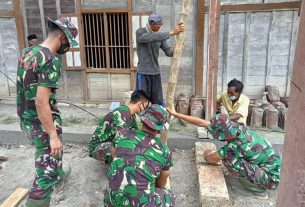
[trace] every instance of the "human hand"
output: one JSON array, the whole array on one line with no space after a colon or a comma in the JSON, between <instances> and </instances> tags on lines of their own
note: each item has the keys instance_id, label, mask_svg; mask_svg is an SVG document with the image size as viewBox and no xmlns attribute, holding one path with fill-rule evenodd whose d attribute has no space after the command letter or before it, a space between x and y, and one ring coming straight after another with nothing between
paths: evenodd
<instances>
[{"instance_id":1,"label":"human hand","mask_svg":"<svg viewBox=\"0 0 305 207\"><path fill-rule=\"evenodd\" d=\"M180 32L184 32L185 30L184 22L179 22L174 29L173 29L169 32L170 36L176 35L180 33Z\"/></svg>"},{"instance_id":2,"label":"human hand","mask_svg":"<svg viewBox=\"0 0 305 207\"><path fill-rule=\"evenodd\" d=\"M168 106L166 109L166 110L168 113L174 116L177 114L177 113L174 108L172 109L171 110Z\"/></svg>"},{"instance_id":3,"label":"human hand","mask_svg":"<svg viewBox=\"0 0 305 207\"><path fill-rule=\"evenodd\" d=\"M53 133L55 134L50 135L50 139L51 155L54 156L58 156L59 158L61 157L62 147L62 143L60 139L59 138L57 133Z\"/></svg>"},{"instance_id":4,"label":"human hand","mask_svg":"<svg viewBox=\"0 0 305 207\"><path fill-rule=\"evenodd\" d=\"M212 150L208 149L209 150L205 150L204 153L204 160L208 155L212 154Z\"/></svg>"}]
</instances>

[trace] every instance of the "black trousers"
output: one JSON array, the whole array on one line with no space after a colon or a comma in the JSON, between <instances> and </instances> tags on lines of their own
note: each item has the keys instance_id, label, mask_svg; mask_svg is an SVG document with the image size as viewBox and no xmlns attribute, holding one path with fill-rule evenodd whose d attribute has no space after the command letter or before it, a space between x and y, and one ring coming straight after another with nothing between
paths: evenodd
<instances>
[{"instance_id":1,"label":"black trousers","mask_svg":"<svg viewBox=\"0 0 305 207\"><path fill-rule=\"evenodd\" d=\"M161 78L160 74L154 75L149 75L137 73L136 84L138 90L142 90L146 92L148 96L151 103L154 104L158 104L164 106L165 106L163 99L162 86Z\"/></svg>"}]
</instances>

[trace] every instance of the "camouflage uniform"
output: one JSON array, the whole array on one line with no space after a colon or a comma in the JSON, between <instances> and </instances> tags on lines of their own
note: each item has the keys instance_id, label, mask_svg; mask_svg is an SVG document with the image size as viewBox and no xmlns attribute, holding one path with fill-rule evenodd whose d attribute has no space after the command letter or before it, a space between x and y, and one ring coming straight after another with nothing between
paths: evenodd
<instances>
[{"instance_id":1,"label":"camouflage uniform","mask_svg":"<svg viewBox=\"0 0 305 207\"><path fill-rule=\"evenodd\" d=\"M123 105L119 107L113 111L109 113L103 118L99 122L99 124L93 135L91 140L88 144L89 152L89 156L94 158L98 160L105 160L106 163L110 163L112 159L111 154L112 140L115 135L117 126L123 126L130 129L137 129L137 123L134 115L131 115L130 110L128 106Z\"/></svg>"},{"instance_id":2,"label":"camouflage uniform","mask_svg":"<svg viewBox=\"0 0 305 207\"><path fill-rule=\"evenodd\" d=\"M162 189L155 186L155 181L160 175L160 171L168 171L172 165L171 154L169 149L166 145L162 143L160 139L141 130L135 131L122 127L118 127L116 136L113 141L115 146L115 156L107 174L109 182L109 185L104 192L104 203L106 207L119 206L132 206L136 207L145 206L149 207L162 206L174 206L175 201L175 197L171 191L166 189ZM146 114L142 115L142 121L146 123L149 127L161 120L150 121L153 119L149 111L152 109L156 111L160 109L158 105L156 110L152 104L145 112ZM157 112L166 118L166 113L163 109L162 113ZM153 117L157 117L154 113Z\"/></svg>"},{"instance_id":3,"label":"camouflage uniform","mask_svg":"<svg viewBox=\"0 0 305 207\"><path fill-rule=\"evenodd\" d=\"M282 163L281 157L277 154L268 140L243 126L232 126L232 125L227 115L223 114L219 114L211 117L211 124L207 128L214 138L223 141L228 141L228 143L217 152L222 158L223 163L228 170L230 172L235 176L247 179L258 186L269 189L273 189L278 186L280 178L280 171Z\"/></svg>"},{"instance_id":4,"label":"camouflage uniform","mask_svg":"<svg viewBox=\"0 0 305 207\"><path fill-rule=\"evenodd\" d=\"M51 155L50 140L49 136L38 117L35 102L38 86L51 88L51 92L49 100L53 121L58 135L61 140L62 132L62 122L59 111L56 105L56 93L55 89L59 87L59 81L61 66L61 61L47 48L38 45L30 48L25 48L19 58L17 74L17 113L20 118L20 126L32 143L36 148L35 157L35 164L36 172L34 181L29 196L30 199L41 200L50 198L52 192L55 185L59 181L60 177L63 173L62 166L62 158L56 157ZM56 22L66 28L75 29L72 33L77 35L76 29L67 19L56 20ZM70 39L68 38L71 45Z\"/></svg>"}]
</instances>

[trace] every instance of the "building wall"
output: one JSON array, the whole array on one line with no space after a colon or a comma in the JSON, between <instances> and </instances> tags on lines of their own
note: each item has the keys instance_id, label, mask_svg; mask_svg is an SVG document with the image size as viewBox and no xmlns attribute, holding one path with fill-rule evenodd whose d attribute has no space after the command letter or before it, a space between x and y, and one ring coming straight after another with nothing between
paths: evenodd
<instances>
[{"instance_id":1,"label":"building wall","mask_svg":"<svg viewBox=\"0 0 305 207\"><path fill-rule=\"evenodd\" d=\"M239 79L245 83L245 93L251 97L259 97L264 89L265 85L271 84L280 86L281 96L288 96L290 89L290 75L292 70L297 30L299 20L298 11L277 11L243 12L221 14L220 21L219 48L218 92L225 90L228 82L233 78ZM123 90L129 90L130 86L128 82L130 75L101 75L87 73L85 76L81 71L70 71L63 70L60 82L61 86L57 93L59 98L75 100L83 100L85 92L88 92L88 97L95 100L119 98ZM47 33L47 25L46 16L55 19L61 14L75 13L75 1L69 0L20 0L24 21L25 36L35 32L41 42ZM191 96L194 92L196 71L195 67L196 47L196 16L197 0L193 0L188 18L185 38L184 49L182 56L176 91L176 96L182 93ZM133 13L159 13L165 21L161 31L166 32L173 28L179 20L181 9L182 0L133 0ZM99 0L82 0L83 9L127 9L127 0L121 1ZM164 95L165 96L172 58L167 57L160 50L159 64L160 63ZM206 74L207 62L208 16L206 12L205 16L204 51L204 59L203 96L205 96L207 85ZM266 3L285 2L290 0L275 0L271 1L255 0L223 0L222 4ZM6 61L11 75L15 74L14 69L17 63L0 55L2 62ZM1 2L1 6L8 10L13 9L11 0ZM0 94L4 96L13 94L14 89L10 87L7 91L12 91ZM170 37L169 44L174 45L176 37ZM14 17L11 21L11 30L15 28ZM3 76L0 84L9 84ZM98 88L101 83L105 83L102 88ZM19 54L18 48L14 53ZM116 87L116 83L123 83ZM87 85L81 84L87 81ZM104 93L106 89L111 91ZM142 26L146 25L144 20ZM135 67L137 61L135 56ZM134 33L136 28L132 28Z\"/></svg>"}]
</instances>

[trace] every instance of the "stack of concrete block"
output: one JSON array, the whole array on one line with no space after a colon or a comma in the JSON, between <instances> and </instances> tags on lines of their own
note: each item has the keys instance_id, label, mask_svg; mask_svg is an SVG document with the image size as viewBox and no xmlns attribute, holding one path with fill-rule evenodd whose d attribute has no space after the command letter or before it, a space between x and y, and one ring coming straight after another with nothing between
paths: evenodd
<instances>
[{"instance_id":1,"label":"stack of concrete block","mask_svg":"<svg viewBox=\"0 0 305 207\"><path fill-rule=\"evenodd\" d=\"M262 99L251 100L249 107L249 111L247 120L247 124L253 127L259 127L263 126L268 128L273 129L280 127L284 129L287 113L288 99L287 97L280 97L279 92L279 88L276 86L272 86L268 85L270 86L266 86L266 92L264 92Z\"/></svg>"},{"instance_id":2,"label":"stack of concrete block","mask_svg":"<svg viewBox=\"0 0 305 207\"><path fill-rule=\"evenodd\" d=\"M267 93L267 97L268 101L272 103L274 102L278 102L280 101L280 97L279 88L278 86L271 85L267 85L265 89L265 90Z\"/></svg>"},{"instance_id":3,"label":"stack of concrete block","mask_svg":"<svg viewBox=\"0 0 305 207\"><path fill-rule=\"evenodd\" d=\"M249 125L253 127L260 127L262 126L262 122L264 110L262 108L258 107L253 107L251 111L250 121Z\"/></svg>"},{"instance_id":4,"label":"stack of concrete block","mask_svg":"<svg viewBox=\"0 0 305 207\"><path fill-rule=\"evenodd\" d=\"M190 115L193 116L197 117L202 118L204 117L205 101L205 99L201 97L199 97L193 96L192 98L191 96L190 103Z\"/></svg>"},{"instance_id":5,"label":"stack of concrete block","mask_svg":"<svg viewBox=\"0 0 305 207\"><path fill-rule=\"evenodd\" d=\"M278 127L278 119L279 121L278 114L278 110L276 108L270 107L272 108L267 108L266 111L265 123L267 128L272 129L274 129Z\"/></svg>"},{"instance_id":6,"label":"stack of concrete block","mask_svg":"<svg viewBox=\"0 0 305 207\"><path fill-rule=\"evenodd\" d=\"M176 106L176 111L180 113L185 115L189 115L189 100L185 95L181 94L182 95L179 95Z\"/></svg>"}]
</instances>

